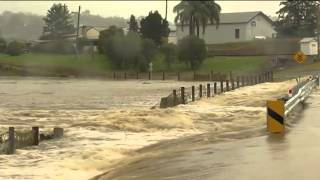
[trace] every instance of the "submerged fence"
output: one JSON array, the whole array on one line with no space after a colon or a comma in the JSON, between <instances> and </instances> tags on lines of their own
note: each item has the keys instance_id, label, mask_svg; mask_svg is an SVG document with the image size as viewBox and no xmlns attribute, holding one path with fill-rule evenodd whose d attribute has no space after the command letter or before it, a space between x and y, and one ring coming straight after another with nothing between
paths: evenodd
<instances>
[{"instance_id":1,"label":"submerged fence","mask_svg":"<svg viewBox=\"0 0 320 180\"><path fill-rule=\"evenodd\" d=\"M63 129L61 128L54 128L52 133L46 133L44 132L40 133L39 128L40 127L34 127L33 126L31 130L24 130L16 131L14 127L9 127L7 132L0 134L0 154L14 154L16 149L18 149L30 146L38 145L40 141L56 138L59 138L63 136Z\"/></svg>"},{"instance_id":2,"label":"submerged fence","mask_svg":"<svg viewBox=\"0 0 320 180\"><path fill-rule=\"evenodd\" d=\"M212 97L215 95L230 91L241 87L253 85L270 81L273 81L273 72L271 71L258 74L249 76L238 76L229 80L221 79L212 83L207 83L206 85L200 84L197 86L193 86L190 88L181 87L179 90L173 90L171 94L166 97L161 98L160 104L160 108L164 108L176 106L180 104L184 104L201 99L203 97Z\"/></svg>"}]
</instances>

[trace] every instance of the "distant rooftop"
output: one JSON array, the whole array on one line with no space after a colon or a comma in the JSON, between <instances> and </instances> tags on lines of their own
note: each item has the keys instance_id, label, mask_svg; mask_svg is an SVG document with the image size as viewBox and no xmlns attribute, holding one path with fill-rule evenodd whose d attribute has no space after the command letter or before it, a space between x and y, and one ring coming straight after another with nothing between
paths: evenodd
<instances>
[{"instance_id":1,"label":"distant rooftop","mask_svg":"<svg viewBox=\"0 0 320 180\"><path fill-rule=\"evenodd\" d=\"M264 16L265 16L268 21L272 22L272 20L262 12L260 11L255 11L253 12L244 12L226 13L221 13L220 16L220 22L221 24L238 23L246 23L250 21L251 19L260 14Z\"/></svg>"}]
</instances>

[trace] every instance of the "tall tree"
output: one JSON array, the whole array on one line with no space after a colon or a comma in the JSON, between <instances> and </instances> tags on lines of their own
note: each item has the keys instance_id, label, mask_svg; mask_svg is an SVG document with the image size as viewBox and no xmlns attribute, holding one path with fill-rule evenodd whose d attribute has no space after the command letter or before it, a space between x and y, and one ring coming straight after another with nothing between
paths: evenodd
<instances>
[{"instance_id":1,"label":"tall tree","mask_svg":"<svg viewBox=\"0 0 320 180\"><path fill-rule=\"evenodd\" d=\"M133 32L137 33L139 29L137 20L136 19L134 15L132 15L131 14L130 19L128 23L129 27L129 31L132 32Z\"/></svg>"},{"instance_id":2,"label":"tall tree","mask_svg":"<svg viewBox=\"0 0 320 180\"><path fill-rule=\"evenodd\" d=\"M179 25L180 25L182 30L185 25L189 25L189 35L195 35L195 32L198 37L199 37L200 33L200 27L202 27L202 31L203 35L208 24L208 23L212 24L216 24L217 29L220 22L220 14L221 8L214 0L202 1L198 1L182 0L179 4L175 6L173 11L178 14L177 15L174 22Z\"/></svg>"},{"instance_id":3,"label":"tall tree","mask_svg":"<svg viewBox=\"0 0 320 180\"><path fill-rule=\"evenodd\" d=\"M280 37L290 37L295 36L299 37L308 36L314 36L317 25L317 13L319 6L319 1L315 1L295 0L296 1L290 0L280 2L280 6L282 6L278 12L277 11L278 16L278 20L276 23L276 28Z\"/></svg>"},{"instance_id":4,"label":"tall tree","mask_svg":"<svg viewBox=\"0 0 320 180\"><path fill-rule=\"evenodd\" d=\"M45 18L42 19L45 21L45 26L43 29L44 39L63 39L64 35L71 34L75 32L75 28L72 22L71 14L65 4L63 5L59 3L60 4L55 4L49 9Z\"/></svg>"},{"instance_id":5,"label":"tall tree","mask_svg":"<svg viewBox=\"0 0 320 180\"><path fill-rule=\"evenodd\" d=\"M157 45L161 45L163 41L163 38L167 38L169 34L170 31L168 22L164 19L161 16L158 12L158 11L153 12L151 11L147 17L141 19L140 25L141 29L140 30L143 38L147 38L153 40Z\"/></svg>"}]
</instances>

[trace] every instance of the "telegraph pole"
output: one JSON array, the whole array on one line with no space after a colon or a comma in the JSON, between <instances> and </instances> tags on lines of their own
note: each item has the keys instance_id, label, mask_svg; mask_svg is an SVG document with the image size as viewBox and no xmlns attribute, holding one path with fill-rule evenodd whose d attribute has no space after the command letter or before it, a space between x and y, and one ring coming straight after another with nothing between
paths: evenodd
<instances>
[{"instance_id":1,"label":"telegraph pole","mask_svg":"<svg viewBox=\"0 0 320 180\"><path fill-rule=\"evenodd\" d=\"M168 0L166 0L166 7L165 16L165 20L167 20L167 14L168 4Z\"/></svg>"},{"instance_id":2,"label":"telegraph pole","mask_svg":"<svg viewBox=\"0 0 320 180\"><path fill-rule=\"evenodd\" d=\"M77 41L79 37L79 32L80 18L81 7L80 5L78 11L77 24Z\"/></svg>"}]
</instances>

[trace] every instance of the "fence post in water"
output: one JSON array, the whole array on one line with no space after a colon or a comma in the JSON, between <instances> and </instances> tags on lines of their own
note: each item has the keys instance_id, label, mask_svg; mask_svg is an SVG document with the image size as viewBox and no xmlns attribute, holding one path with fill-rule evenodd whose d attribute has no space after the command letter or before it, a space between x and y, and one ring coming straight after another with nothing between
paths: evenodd
<instances>
[{"instance_id":1,"label":"fence post in water","mask_svg":"<svg viewBox=\"0 0 320 180\"><path fill-rule=\"evenodd\" d=\"M258 74L258 83L261 83L261 76L262 75Z\"/></svg>"},{"instance_id":2,"label":"fence post in water","mask_svg":"<svg viewBox=\"0 0 320 180\"><path fill-rule=\"evenodd\" d=\"M193 75L193 79L195 82L196 78L196 72L194 70Z\"/></svg>"},{"instance_id":3,"label":"fence post in water","mask_svg":"<svg viewBox=\"0 0 320 180\"><path fill-rule=\"evenodd\" d=\"M116 79L116 74L117 73L113 72L113 78Z\"/></svg>"},{"instance_id":4,"label":"fence post in water","mask_svg":"<svg viewBox=\"0 0 320 180\"><path fill-rule=\"evenodd\" d=\"M210 87L210 83L208 83L207 86L207 97L209 98L211 96Z\"/></svg>"},{"instance_id":5,"label":"fence post in water","mask_svg":"<svg viewBox=\"0 0 320 180\"><path fill-rule=\"evenodd\" d=\"M236 84L237 88L241 87L240 86L240 80L239 76L237 76L236 81L237 81Z\"/></svg>"},{"instance_id":6,"label":"fence post in water","mask_svg":"<svg viewBox=\"0 0 320 180\"><path fill-rule=\"evenodd\" d=\"M210 79L212 82L214 78L213 77L213 70L212 69L210 75Z\"/></svg>"},{"instance_id":7,"label":"fence post in water","mask_svg":"<svg viewBox=\"0 0 320 180\"><path fill-rule=\"evenodd\" d=\"M126 76L127 76L125 71L124 74L124 78L126 81Z\"/></svg>"},{"instance_id":8,"label":"fence post in water","mask_svg":"<svg viewBox=\"0 0 320 180\"><path fill-rule=\"evenodd\" d=\"M176 90L173 90L173 106L176 106L177 104L177 95Z\"/></svg>"},{"instance_id":9,"label":"fence post in water","mask_svg":"<svg viewBox=\"0 0 320 180\"><path fill-rule=\"evenodd\" d=\"M255 82L253 83L258 84L258 79L256 74L254 77L255 78Z\"/></svg>"},{"instance_id":10,"label":"fence post in water","mask_svg":"<svg viewBox=\"0 0 320 180\"><path fill-rule=\"evenodd\" d=\"M199 97L202 98L202 93L203 95L202 90L202 84L200 84L199 87Z\"/></svg>"},{"instance_id":11,"label":"fence post in water","mask_svg":"<svg viewBox=\"0 0 320 180\"><path fill-rule=\"evenodd\" d=\"M59 138L63 137L64 130L62 129L64 128L55 127L53 130L53 137L55 138Z\"/></svg>"},{"instance_id":12,"label":"fence post in water","mask_svg":"<svg viewBox=\"0 0 320 180\"><path fill-rule=\"evenodd\" d=\"M183 87L181 87L181 96L182 104L185 104L185 88Z\"/></svg>"},{"instance_id":13,"label":"fence post in water","mask_svg":"<svg viewBox=\"0 0 320 180\"><path fill-rule=\"evenodd\" d=\"M33 144L31 145L39 145L39 127L32 127L32 132L33 140Z\"/></svg>"},{"instance_id":14,"label":"fence post in water","mask_svg":"<svg viewBox=\"0 0 320 180\"><path fill-rule=\"evenodd\" d=\"M180 81L180 72L178 72L177 75L178 81Z\"/></svg>"},{"instance_id":15,"label":"fence post in water","mask_svg":"<svg viewBox=\"0 0 320 180\"><path fill-rule=\"evenodd\" d=\"M162 80L165 80L165 72L163 72L162 75Z\"/></svg>"},{"instance_id":16,"label":"fence post in water","mask_svg":"<svg viewBox=\"0 0 320 180\"><path fill-rule=\"evenodd\" d=\"M151 72L149 72L148 75L148 79L151 80Z\"/></svg>"},{"instance_id":17,"label":"fence post in water","mask_svg":"<svg viewBox=\"0 0 320 180\"><path fill-rule=\"evenodd\" d=\"M191 94L192 98L192 101L195 101L195 86L192 86L192 90Z\"/></svg>"},{"instance_id":18,"label":"fence post in water","mask_svg":"<svg viewBox=\"0 0 320 180\"><path fill-rule=\"evenodd\" d=\"M139 72L137 72L136 77L138 80L139 78Z\"/></svg>"},{"instance_id":19,"label":"fence post in water","mask_svg":"<svg viewBox=\"0 0 320 180\"><path fill-rule=\"evenodd\" d=\"M245 83L244 76L241 76L241 87L244 87L245 85Z\"/></svg>"},{"instance_id":20,"label":"fence post in water","mask_svg":"<svg viewBox=\"0 0 320 180\"><path fill-rule=\"evenodd\" d=\"M217 94L217 84L218 83L214 82L214 94Z\"/></svg>"},{"instance_id":21,"label":"fence post in water","mask_svg":"<svg viewBox=\"0 0 320 180\"><path fill-rule=\"evenodd\" d=\"M15 132L14 127L9 127L8 140L8 149L7 154L14 154L15 152L15 138L14 136Z\"/></svg>"},{"instance_id":22,"label":"fence post in water","mask_svg":"<svg viewBox=\"0 0 320 180\"><path fill-rule=\"evenodd\" d=\"M229 80L226 80L226 91L228 92L230 90L229 85Z\"/></svg>"},{"instance_id":23,"label":"fence post in water","mask_svg":"<svg viewBox=\"0 0 320 180\"><path fill-rule=\"evenodd\" d=\"M272 70L271 72L271 79L270 79L272 83L274 81L273 72Z\"/></svg>"},{"instance_id":24,"label":"fence post in water","mask_svg":"<svg viewBox=\"0 0 320 180\"><path fill-rule=\"evenodd\" d=\"M221 79L220 82L220 92L223 93L224 91L223 85L223 81Z\"/></svg>"},{"instance_id":25,"label":"fence post in water","mask_svg":"<svg viewBox=\"0 0 320 180\"><path fill-rule=\"evenodd\" d=\"M230 82L232 78L233 80L232 72L231 70L229 73L229 78Z\"/></svg>"}]
</instances>

